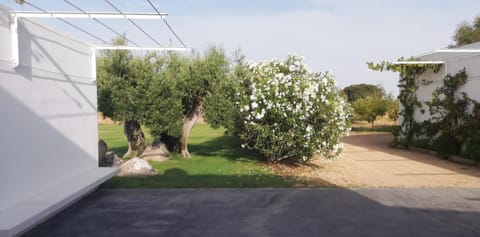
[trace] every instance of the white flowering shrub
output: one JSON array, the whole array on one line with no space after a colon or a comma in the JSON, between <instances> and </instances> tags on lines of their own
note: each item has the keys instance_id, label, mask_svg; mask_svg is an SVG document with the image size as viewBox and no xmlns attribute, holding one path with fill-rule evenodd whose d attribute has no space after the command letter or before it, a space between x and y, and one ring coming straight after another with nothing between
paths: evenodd
<instances>
[{"instance_id":1,"label":"white flowering shrub","mask_svg":"<svg viewBox=\"0 0 480 237\"><path fill-rule=\"evenodd\" d=\"M248 71L244 89L239 92L239 101L240 115L243 121L242 129L238 132L244 143L242 147L257 150L269 160L274 162L285 159L294 159L302 161L306 161L314 155L318 154L326 158L336 158L342 150L342 144L339 140L341 136L348 133L351 119L350 107L338 93L333 76L329 73L318 73L310 72L302 62L302 59L294 55L290 55L286 61L273 60L269 62L263 62L256 64L248 63Z\"/></svg>"}]
</instances>

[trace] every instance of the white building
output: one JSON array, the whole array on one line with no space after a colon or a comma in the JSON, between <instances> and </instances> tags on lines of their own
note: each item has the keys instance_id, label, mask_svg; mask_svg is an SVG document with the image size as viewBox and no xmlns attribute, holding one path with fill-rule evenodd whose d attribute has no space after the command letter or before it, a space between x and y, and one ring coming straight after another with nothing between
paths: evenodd
<instances>
[{"instance_id":1,"label":"white building","mask_svg":"<svg viewBox=\"0 0 480 237\"><path fill-rule=\"evenodd\" d=\"M480 42L459 47L450 49L438 50L419 56L418 59L425 63L442 64L441 70L436 73L428 71L420 76L418 81L416 82L418 86L417 97L418 101L423 103L423 107L421 108L416 107L414 114L414 118L417 122L421 122L430 118L428 107L425 103L432 100L432 94L436 88L442 86L444 77L448 74L454 75L464 68L465 68L468 75L468 83L461 87L457 93L459 97L461 92L465 92L470 98L480 102ZM424 113L421 112L423 108Z\"/></svg>"},{"instance_id":2,"label":"white building","mask_svg":"<svg viewBox=\"0 0 480 237\"><path fill-rule=\"evenodd\" d=\"M117 168L98 168L97 100L95 80L95 62L93 57L94 47L55 30L49 28L32 20L19 18L16 27L9 9L0 5L0 168L0 236L9 236L19 234L57 212L71 203L91 191L104 181L116 174ZM18 33L18 43L15 39L15 29Z\"/></svg>"}]
</instances>

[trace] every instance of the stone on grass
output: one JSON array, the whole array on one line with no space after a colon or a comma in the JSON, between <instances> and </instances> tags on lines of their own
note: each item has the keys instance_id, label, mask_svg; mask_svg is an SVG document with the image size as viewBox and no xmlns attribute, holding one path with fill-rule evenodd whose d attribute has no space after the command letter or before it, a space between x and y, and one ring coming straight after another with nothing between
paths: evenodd
<instances>
[{"instance_id":1,"label":"stone on grass","mask_svg":"<svg viewBox=\"0 0 480 237\"><path fill-rule=\"evenodd\" d=\"M109 168L110 167L117 167L121 166L124 162L122 158L117 155L114 151L110 151L105 154L105 161Z\"/></svg>"},{"instance_id":2,"label":"stone on grass","mask_svg":"<svg viewBox=\"0 0 480 237\"><path fill-rule=\"evenodd\" d=\"M169 153L166 147L163 143L154 143L154 144L147 146L147 147L140 157L145 160L152 161L162 162L168 160Z\"/></svg>"},{"instance_id":3,"label":"stone on grass","mask_svg":"<svg viewBox=\"0 0 480 237\"><path fill-rule=\"evenodd\" d=\"M120 172L117 176L146 176L155 175L156 173L155 169L145 160L137 157L134 157L121 165L120 168Z\"/></svg>"},{"instance_id":4,"label":"stone on grass","mask_svg":"<svg viewBox=\"0 0 480 237\"><path fill-rule=\"evenodd\" d=\"M98 144L98 156L99 166L105 166L104 164L105 160L105 156L108 149L108 147L106 143L101 139L99 139Z\"/></svg>"}]
</instances>

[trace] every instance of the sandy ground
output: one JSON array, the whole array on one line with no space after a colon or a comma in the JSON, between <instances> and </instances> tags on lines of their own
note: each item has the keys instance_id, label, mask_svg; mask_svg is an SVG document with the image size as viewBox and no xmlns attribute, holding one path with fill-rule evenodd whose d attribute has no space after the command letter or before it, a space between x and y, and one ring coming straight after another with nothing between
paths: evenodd
<instances>
[{"instance_id":1,"label":"sandy ground","mask_svg":"<svg viewBox=\"0 0 480 237\"><path fill-rule=\"evenodd\" d=\"M273 165L273 169L284 175L296 177L301 185L314 186L366 187L480 187L480 167L471 166L454 163L431 155L405 150L391 148L390 144L393 138L390 134L357 133L343 139L344 145L344 151L340 160L328 161L320 158L312 160L307 166Z\"/></svg>"}]
</instances>

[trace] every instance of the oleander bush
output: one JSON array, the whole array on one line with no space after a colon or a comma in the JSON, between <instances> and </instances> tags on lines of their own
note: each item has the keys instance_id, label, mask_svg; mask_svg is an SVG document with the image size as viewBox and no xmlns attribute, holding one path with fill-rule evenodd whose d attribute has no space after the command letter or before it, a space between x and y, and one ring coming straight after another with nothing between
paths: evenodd
<instances>
[{"instance_id":1,"label":"oleander bush","mask_svg":"<svg viewBox=\"0 0 480 237\"><path fill-rule=\"evenodd\" d=\"M341 153L342 149L341 137L350 131L351 117L350 105L340 96L335 86L334 76L328 72L323 73L311 72L305 65L300 57L291 54L285 61L273 60L265 62L247 64L243 85L239 90L237 103L241 124L236 132L244 142L243 147L258 151L270 161L275 162L286 159L292 159L305 162L317 153L326 158L335 158Z\"/></svg>"}]
</instances>

